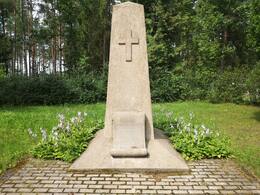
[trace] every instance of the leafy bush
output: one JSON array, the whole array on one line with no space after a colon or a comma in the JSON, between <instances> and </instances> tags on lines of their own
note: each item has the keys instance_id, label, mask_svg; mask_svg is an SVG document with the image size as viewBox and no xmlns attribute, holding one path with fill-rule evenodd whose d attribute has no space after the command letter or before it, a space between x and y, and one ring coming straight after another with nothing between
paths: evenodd
<instances>
[{"instance_id":1,"label":"leafy bush","mask_svg":"<svg viewBox=\"0 0 260 195\"><path fill-rule=\"evenodd\" d=\"M76 94L68 87L67 83L63 81L61 77L50 75L42 77L34 77L30 78L24 77L12 77L0 80L0 105L8 104L9 105L45 105L62 104L71 101L72 103L74 98L77 98Z\"/></svg>"},{"instance_id":2,"label":"leafy bush","mask_svg":"<svg viewBox=\"0 0 260 195\"><path fill-rule=\"evenodd\" d=\"M244 96L247 92L246 79L247 79L248 71L247 69L243 69L239 68L241 69L233 69L227 70L222 73L220 73L218 77L217 76L216 81L211 84L211 88L208 93L208 97L211 102L214 103L226 102L241 103L245 102L244 97Z\"/></svg>"},{"instance_id":3,"label":"leafy bush","mask_svg":"<svg viewBox=\"0 0 260 195\"><path fill-rule=\"evenodd\" d=\"M206 98L212 82L215 80L216 74L213 69L200 67L196 70L190 70L181 66L176 68L172 71L166 71L160 70L160 72L157 72L157 77L151 79L152 99L156 102L169 102L181 100L205 100Z\"/></svg>"},{"instance_id":4,"label":"leafy bush","mask_svg":"<svg viewBox=\"0 0 260 195\"><path fill-rule=\"evenodd\" d=\"M188 69L183 72L184 82L186 86L185 87L185 94L183 94L184 98L184 99L195 100L203 100L207 99L207 95L211 88L211 84L216 80L216 73L214 70L214 69L203 67L198 67L194 70L192 70Z\"/></svg>"},{"instance_id":5,"label":"leafy bush","mask_svg":"<svg viewBox=\"0 0 260 195\"><path fill-rule=\"evenodd\" d=\"M86 75L77 76L66 80L66 82L70 83L70 89L75 89L76 92L78 96L77 102L82 103L94 103L102 101L105 101L106 97L106 93L107 77L106 75L94 74L95 73L90 73Z\"/></svg>"},{"instance_id":6,"label":"leafy bush","mask_svg":"<svg viewBox=\"0 0 260 195\"><path fill-rule=\"evenodd\" d=\"M166 70L160 69L155 73L151 74L151 93L153 102L171 102L181 100L208 100L213 103L229 102L238 103L246 103L259 104L259 80L260 76L259 65L254 68L251 72L244 68L233 69L218 73L212 68L207 68L198 66L195 70L191 70L187 67L181 65L173 70ZM52 75L42 75L30 78L20 76L0 78L0 105L49 105L71 103L89 103L104 102L106 99L107 73L103 74L99 73L90 72L86 74L79 74L58 76Z\"/></svg>"},{"instance_id":7,"label":"leafy bush","mask_svg":"<svg viewBox=\"0 0 260 195\"><path fill-rule=\"evenodd\" d=\"M157 121L156 126L161 129L165 130L166 134L169 136L172 143L176 149L178 151L182 154L185 159L190 160L194 160L208 158L225 158L230 156L231 154L229 147L229 139L222 135L211 130L204 125L195 125L194 115L190 112L190 119L186 122L182 117L178 118L174 118L171 113L167 113L165 117Z\"/></svg>"},{"instance_id":8,"label":"leafy bush","mask_svg":"<svg viewBox=\"0 0 260 195\"><path fill-rule=\"evenodd\" d=\"M86 125L83 118L88 114L84 113L84 117L80 111L77 116L67 120L63 114L59 114L59 122L57 126L53 127L49 134L44 128L41 128L42 138L41 142L33 149L32 153L34 157L45 159L58 159L66 161L71 162L80 156L80 155L87 147L90 141L94 136L95 132L99 129L101 129L103 124L102 121L94 121L90 124ZM29 134L35 139L39 136L29 129Z\"/></svg>"},{"instance_id":9,"label":"leafy bush","mask_svg":"<svg viewBox=\"0 0 260 195\"><path fill-rule=\"evenodd\" d=\"M156 80L151 79L151 93L153 101L158 102L169 102L176 101L182 99L183 99L182 94L183 94L185 89L183 85L183 77L182 75L178 75L170 72L164 72L166 73L161 73L159 78L155 79Z\"/></svg>"},{"instance_id":10,"label":"leafy bush","mask_svg":"<svg viewBox=\"0 0 260 195\"><path fill-rule=\"evenodd\" d=\"M11 77L3 79L0 79L0 105L50 105L70 103L89 103L100 102L105 101L106 93L106 80L101 76L89 74L87 75L76 76L70 77L64 76L46 75L38 77L34 77L30 78L17 76L18 77Z\"/></svg>"},{"instance_id":11,"label":"leafy bush","mask_svg":"<svg viewBox=\"0 0 260 195\"><path fill-rule=\"evenodd\" d=\"M0 79L4 78L5 76L4 68L2 67L2 63L0 63Z\"/></svg>"},{"instance_id":12,"label":"leafy bush","mask_svg":"<svg viewBox=\"0 0 260 195\"><path fill-rule=\"evenodd\" d=\"M58 114L59 121L58 125L54 127L49 133L43 128L41 128L41 136L38 135L30 129L27 130L33 139L41 139L40 143L33 149L32 153L34 157L45 159L58 159L71 162L80 156L85 150L97 130L102 128L104 122L100 121L93 121L86 126L85 119L86 114L79 112L77 116L67 120L63 114ZM223 158L228 157L232 154L229 149L229 139L211 130L203 125L196 125L192 114L190 114L190 118L187 123L182 117L178 118L174 118L170 112L166 116L162 115L160 120L156 120L156 126L165 131L169 137L172 143L179 152L181 152L185 159L189 160L193 160L207 158Z\"/></svg>"},{"instance_id":13,"label":"leafy bush","mask_svg":"<svg viewBox=\"0 0 260 195\"><path fill-rule=\"evenodd\" d=\"M260 61L256 66L250 73L247 80L248 93L249 99L248 101L258 105L260 105Z\"/></svg>"}]
</instances>

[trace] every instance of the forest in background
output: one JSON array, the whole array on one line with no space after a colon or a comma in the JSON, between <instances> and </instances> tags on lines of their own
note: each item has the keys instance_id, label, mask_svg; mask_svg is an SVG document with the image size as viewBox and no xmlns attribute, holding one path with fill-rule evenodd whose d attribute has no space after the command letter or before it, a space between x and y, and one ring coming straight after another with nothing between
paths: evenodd
<instances>
[{"instance_id":1,"label":"forest in background","mask_svg":"<svg viewBox=\"0 0 260 195\"><path fill-rule=\"evenodd\" d=\"M209 100L213 102L260 103L260 0L135 0L134 2L143 4L145 8L149 60L152 94L153 101L171 101L192 99ZM53 104L71 102L87 103L105 100L107 70L109 55L110 23L111 23L112 5L121 1L105 0L0 0L0 104Z\"/></svg>"},{"instance_id":2,"label":"forest in background","mask_svg":"<svg viewBox=\"0 0 260 195\"><path fill-rule=\"evenodd\" d=\"M111 2L105 0L95 1L97 0L87 1L61 0L0 0L0 28L0 38L1 48L0 52L1 56L0 61L2 68L6 75L19 75L34 76L43 73L49 73L56 74L56 73L76 71L91 64L91 69L100 69L107 61L109 33L110 12Z\"/></svg>"}]
</instances>

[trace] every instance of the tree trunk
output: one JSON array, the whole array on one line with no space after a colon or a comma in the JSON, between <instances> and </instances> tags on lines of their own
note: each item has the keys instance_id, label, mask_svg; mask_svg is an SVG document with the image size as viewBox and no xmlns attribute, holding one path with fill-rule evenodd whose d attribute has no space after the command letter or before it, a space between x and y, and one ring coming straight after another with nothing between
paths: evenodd
<instances>
[{"instance_id":1,"label":"tree trunk","mask_svg":"<svg viewBox=\"0 0 260 195\"><path fill-rule=\"evenodd\" d=\"M28 76L28 71L27 58L26 43L26 32L25 27L24 12L24 0L21 0L21 9L22 25L23 23L22 28L22 44L23 56L25 75Z\"/></svg>"},{"instance_id":2,"label":"tree trunk","mask_svg":"<svg viewBox=\"0 0 260 195\"><path fill-rule=\"evenodd\" d=\"M13 48L14 50L13 63L14 61L13 65L12 69L13 67L13 74L15 74L15 70L16 66L17 62L16 64L17 54L17 50L16 46L17 48L17 42L16 44L17 40L17 35L16 20L16 0L15 0L14 15L14 46ZM17 71L18 73L18 69L17 67Z\"/></svg>"},{"instance_id":3,"label":"tree trunk","mask_svg":"<svg viewBox=\"0 0 260 195\"><path fill-rule=\"evenodd\" d=\"M61 76L62 74L62 36L61 38L62 31L61 22L59 22L59 69Z\"/></svg>"},{"instance_id":4,"label":"tree trunk","mask_svg":"<svg viewBox=\"0 0 260 195\"><path fill-rule=\"evenodd\" d=\"M42 64L43 72L46 73L45 64L45 51L43 46L42 51L42 59L43 57Z\"/></svg>"},{"instance_id":5,"label":"tree trunk","mask_svg":"<svg viewBox=\"0 0 260 195\"><path fill-rule=\"evenodd\" d=\"M223 41L224 45L223 47L224 47L227 45L228 39L228 32L225 28L223 38L224 43ZM223 73L225 66L225 55L223 55L221 61L221 70Z\"/></svg>"},{"instance_id":6,"label":"tree trunk","mask_svg":"<svg viewBox=\"0 0 260 195\"><path fill-rule=\"evenodd\" d=\"M29 4L29 8L28 12L29 16L28 29L28 43L29 41L28 49L29 59L28 57L29 63L29 76L32 75L33 71L32 62L32 41L31 43L32 37L32 21L33 23L32 19L33 21L32 14L32 0L30 0Z\"/></svg>"},{"instance_id":7,"label":"tree trunk","mask_svg":"<svg viewBox=\"0 0 260 195\"><path fill-rule=\"evenodd\" d=\"M37 68L36 65L35 57L36 51L35 43L33 40L32 47L32 61L31 59L32 63L32 75L36 75Z\"/></svg>"},{"instance_id":8,"label":"tree trunk","mask_svg":"<svg viewBox=\"0 0 260 195\"><path fill-rule=\"evenodd\" d=\"M4 12L3 14L4 11L1 12L2 27L3 37L7 36L6 35L5 22ZM4 63L5 69L5 73L7 76L9 71L8 70L9 65L8 67L8 60L7 59L3 60L6 61Z\"/></svg>"},{"instance_id":9,"label":"tree trunk","mask_svg":"<svg viewBox=\"0 0 260 195\"><path fill-rule=\"evenodd\" d=\"M56 37L53 37L53 41L51 42L53 42L52 47L52 56L53 70L53 71L55 75L57 71L56 62Z\"/></svg>"}]
</instances>

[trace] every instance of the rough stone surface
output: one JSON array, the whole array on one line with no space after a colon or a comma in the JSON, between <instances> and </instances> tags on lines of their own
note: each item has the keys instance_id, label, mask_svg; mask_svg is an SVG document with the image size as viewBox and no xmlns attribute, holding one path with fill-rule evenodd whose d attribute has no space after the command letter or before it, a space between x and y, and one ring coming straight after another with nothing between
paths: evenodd
<instances>
[{"instance_id":1,"label":"rough stone surface","mask_svg":"<svg viewBox=\"0 0 260 195\"><path fill-rule=\"evenodd\" d=\"M145 114L142 112L115 112L113 115L112 121L113 133L113 144L111 153L113 157L118 157L116 156L123 157L121 156L126 157L147 156L147 152L145 138Z\"/></svg>"},{"instance_id":2,"label":"rough stone surface","mask_svg":"<svg viewBox=\"0 0 260 195\"><path fill-rule=\"evenodd\" d=\"M185 173L189 172L189 168L185 162L175 149L174 149L166 136L164 136L162 132L158 130L155 131L155 139L149 141L147 149L148 149L148 157L140 157L114 158L111 156L112 138L107 137L104 130L100 130L95 137L91 142L86 151L82 154L80 158L75 161L70 168L70 170L79 171L83 171L85 170L90 171L94 170L99 171L117 170L118 171L127 171L136 172L134 171L165 172Z\"/></svg>"},{"instance_id":3,"label":"rough stone surface","mask_svg":"<svg viewBox=\"0 0 260 195\"><path fill-rule=\"evenodd\" d=\"M139 171L188 172L189 168L183 159L173 148L166 138L158 130L156 136L153 127L150 90L145 26L144 9L143 5L128 2L113 6L110 55L108 85L106 108L105 129L97 133L96 137L92 141L85 152L71 165L71 170L98 170Z\"/></svg>"},{"instance_id":4,"label":"rough stone surface","mask_svg":"<svg viewBox=\"0 0 260 195\"><path fill-rule=\"evenodd\" d=\"M120 173L91 173L87 172L81 173L74 173L69 170L70 164L58 161L47 161L31 159L26 163L16 168L8 171L0 177L0 194L87 194L122 194L126 193L133 194L242 194L260 194L260 180L248 175L238 168L236 164L229 160L205 160L187 163L191 170L191 174L178 176L169 174L152 174L130 173L126 172Z\"/></svg>"},{"instance_id":5,"label":"rough stone surface","mask_svg":"<svg viewBox=\"0 0 260 195\"><path fill-rule=\"evenodd\" d=\"M111 34L109 67L108 84L106 108L106 112L105 127L107 136L111 136L112 132L112 123L113 113L118 112L144 112L146 119L146 139L153 139L153 129L152 116L151 101L149 76L147 52L146 37L145 22L143 5L129 2L124 3L113 6L112 23Z\"/></svg>"}]
</instances>

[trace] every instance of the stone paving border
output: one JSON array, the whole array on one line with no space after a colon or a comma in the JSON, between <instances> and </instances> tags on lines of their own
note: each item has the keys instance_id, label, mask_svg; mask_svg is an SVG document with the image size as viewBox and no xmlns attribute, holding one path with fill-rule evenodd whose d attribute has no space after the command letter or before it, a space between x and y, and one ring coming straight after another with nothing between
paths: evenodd
<instances>
[{"instance_id":1,"label":"stone paving border","mask_svg":"<svg viewBox=\"0 0 260 195\"><path fill-rule=\"evenodd\" d=\"M188 163L192 174L179 176L165 175L157 175L134 173L100 173L96 174L90 173L76 173L68 171L69 163L58 161L47 161L31 159L21 167L10 174L8 172L0 178L0 195L7 194L83 194L143 194L260 194L260 180L249 176L239 169L237 165L230 160L205 160Z\"/></svg>"}]
</instances>

